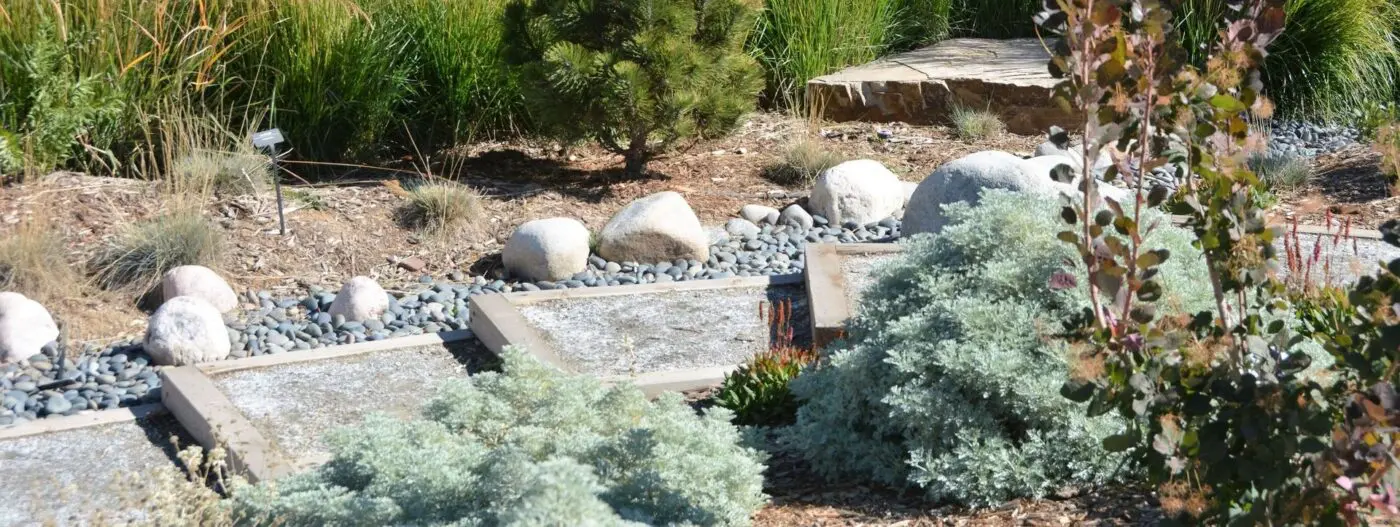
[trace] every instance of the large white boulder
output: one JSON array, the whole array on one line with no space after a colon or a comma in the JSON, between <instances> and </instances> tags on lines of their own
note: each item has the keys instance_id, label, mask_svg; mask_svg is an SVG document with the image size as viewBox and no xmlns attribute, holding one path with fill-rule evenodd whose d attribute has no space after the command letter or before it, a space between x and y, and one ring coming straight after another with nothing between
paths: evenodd
<instances>
[{"instance_id":1,"label":"large white boulder","mask_svg":"<svg viewBox=\"0 0 1400 527\"><path fill-rule=\"evenodd\" d=\"M590 252L589 242L590 232L580 221L570 218L557 217L530 221L518 226L505 245L502 257L506 270L513 275L531 281L556 281L566 279L586 269Z\"/></svg>"},{"instance_id":2,"label":"large white boulder","mask_svg":"<svg viewBox=\"0 0 1400 527\"><path fill-rule=\"evenodd\" d=\"M863 159L844 162L826 170L819 174L809 199L809 205L815 213L822 215L834 224L853 222L864 225L889 217L902 207L904 200L904 188L896 175L877 161Z\"/></svg>"},{"instance_id":3,"label":"large white boulder","mask_svg":"<svg viewBox=\"0 0 1400 527\"><path fill-rule=\"evenodd\" d=\"M202 298L191 296L181 296L166 300L150 318L143 346L156 364L175 366L226 359L231 353L231 342L221 314L214 306Z\"/></svg>"},{"instance_id":4,"label":"large white boulder","mask_svg":"<svg viewBox=\"0 0 1400 527\"><path fill-rule=\"evenodd\" d=\"M708 260L709 254L708 237L698 218L683 197L675 192L666 191L640 198L628 204L612 218L601 231L598 252L605 259L618 262L629 261L648 263L681 259Z\"/></svg>"},{"instance_id":5,"label":"large white boulder","mask_svg":"<svg viewBox=\"0 0 1400 527\"><path fill-rule=\"evenodd\" d=\"M167 300L181 296L191 296L201 298L207 301L222 313L230 312L239 306L238 296L223 278L210 268L196 265L187 265L174 268L164 274L161 283L162 299Z\"/></svg>"},{"instance_id":6,"label":"large white boulder","mask_svg":"<svg viewBox=\"0 0 1400 527\"><path fill-rule=\"evenodd\" d=\"M0 363L24 360L40 353L44 346L56 340L59 335L57 326L49 312L40 304L18 293L10 292L0 292Z\"/></svg>"},{"instance_id":7,"label":"large white boulder","mask_svg":"<svg viewBox=\"0 0 1400 527\"><path fill-rule=\"evenodd\" d=\"M379 318L388 308L388 298L386 293L376 281L364 276L355 276L343 285L327 312L333 316L342 314L347 321L358 322Z\"/></svg>"},{"instance_id":8,"label":"large white boulder","mask_svg":"<svg viewBox=\"0 0 1400 527\"><path fill-rule=\"evenodd\" d=\"M922 233L937 233L947 221L941 206L962 201L976 204L983 188L993 188L1032 193L1047 196L1078 195L1077 183L1061 183L1051 180L1050 171L1059 164L1070 164L1070 160L1062 156L1041 156L1029 159L1022 159L1009 153L997 151L982 151L950 162L938 168L918 186L911 197L903 218L902 233L907 236ZM1099 182L1098 188L1101 195L1123 202L1131 197L1130 191Z\"/></svg>"}]
</instances>

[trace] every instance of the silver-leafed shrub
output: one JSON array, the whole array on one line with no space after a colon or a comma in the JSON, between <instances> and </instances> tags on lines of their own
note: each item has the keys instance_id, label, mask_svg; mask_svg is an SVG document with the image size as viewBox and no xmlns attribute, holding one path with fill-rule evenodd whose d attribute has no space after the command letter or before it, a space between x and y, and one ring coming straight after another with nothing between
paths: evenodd
<instances>
[{"instance_id":1,"label":"silver-leafed shrub","mask_svg":"<svg viewBox=\"0 0 1400 527\"><path fill-rule=\"evenodd\" d=\"M1121 458L1105 453L1100 442L1125 426L1113 415L1087 419L1085 409L1059 394L1065 379L1094 364L1070 364L1067 344L1057 335L1088 306L1082 285L1060 273L1078 262L1072 248L1056 239L1059 205L1054 199L986 190L978 207L957 204L947 208L951 223L936 235L914 237L900 258L879 269L845 340L830 348L823 364L797 377L792 386L801 403L797 423L783 439L827 477L869 480L897 486L912 483L923 487L931 498L979 506L1104 482L1120 474ZM1199 252L1190 246L1191 236L1163 219L1146 246L1170 248L1173 256L1162 267L1165 305L1187 313L1214 305Z\"/></svg>"},{"instance_id":2,"label":"silver-leafed shrub","mask_svg":"<svg viewBox=\"0 0 1400 527\"><path fill-rule=\"evenodd\" d=\"M334 459L319 469L265 485L235 489L234 515L256 525L275 520L283 525L556 525L560 526L657 525L749 525L751 515L767 500L762 492L762 453L740 445L740 431L730 424L732 413L719 408L700 416L675 393L652 402L633 386L606 387L594 378L561 374L523 353L507 352L502 373L481 373L466 381L446 384L424 410L424 418L407 422L380 416L328 436Z\"/></svg>"}]
</instances>

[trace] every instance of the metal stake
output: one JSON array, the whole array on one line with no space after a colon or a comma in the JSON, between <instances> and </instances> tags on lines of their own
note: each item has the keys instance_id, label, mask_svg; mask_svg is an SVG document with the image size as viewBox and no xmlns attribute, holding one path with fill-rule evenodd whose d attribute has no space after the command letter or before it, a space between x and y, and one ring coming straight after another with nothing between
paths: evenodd
<instances>
[{"instance_id":1,"label":"metal stake","mask_svg":"<svg viewBox=\"0 0 1400 527\"><path fill-rule=\"evenodd\" d=\"M255 148L267 151L271 163L274 170L274 183L279 220L279 234L285 237L286 233L283 196L280 185L280 165L278 161L280 157L277 151L277 145L286 141L278 128L273 128L252 134L252 142Z\"/></svg>"}]
</instances>

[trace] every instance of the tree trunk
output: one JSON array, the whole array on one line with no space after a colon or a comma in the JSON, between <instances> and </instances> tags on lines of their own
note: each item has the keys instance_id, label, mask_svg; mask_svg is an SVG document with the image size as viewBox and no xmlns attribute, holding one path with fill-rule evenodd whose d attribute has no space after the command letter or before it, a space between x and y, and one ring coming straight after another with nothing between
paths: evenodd
<instances>
[{"instance_id":1,"label":"tree trunk","mask_svg":"<svg viewBox=\"0 0 1400 527\"><path fill-rule=\"evenodd\" d=\"M646 166L650 156L647 150L647 134L644 133L635 135L629 145L627 150L624 155L626 163L625 168L625 177L628 179L640 179L645 176Z\"/></svg>"}]
</instances>

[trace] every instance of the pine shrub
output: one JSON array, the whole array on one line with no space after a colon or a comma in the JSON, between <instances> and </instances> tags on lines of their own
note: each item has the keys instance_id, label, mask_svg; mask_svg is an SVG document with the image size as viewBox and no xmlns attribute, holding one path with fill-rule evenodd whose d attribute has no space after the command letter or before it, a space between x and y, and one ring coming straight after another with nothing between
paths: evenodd
<instances>
[{"instance_id":1,"label":"pine shrub","mask_svg":"<svg viewBox=\"0 0 1400 527\"><path fill-rule=\"evenodd\" d=\"M513 348L505 353L502 373L490 372L444 385L425 409L421 419L405 422L382 416L369 417L361 426L339 430L327 436L334 458L319 469L260 486L235 490L234 516L257 521L276 519L286 525L680 525L748 525L751 514L763 504L761 453L740 445L740 432L729 423L730 412L719 408L698 416L676 393L652 402L631 385L607 387L592 377L562 374Z\"/></svg>"},{"instance_id":2,"label":"pine shrub","mask_svg":"<svg viewBox=\"0 0 1400 527\"><path fill-rule=\"evenodd\" d=\"M757 62L743 50L758 4L758 0L616 0L608 2L575 2L568 0L518 0L506 7L507 39L511 60L524 65L525 88L535 91L530 99L544 132L566 140L593 138L609 150L625 157L628 176L641 176L648 160L680 140L721 135L733 129L743 115L753 109L762 81Z\"/></svg>"},{"instance_id":3,"label":"pine shrub","mask_svg":"<svg viewBox=\"0 0 1400 527\"><path fill-rule=\"evenodd\" d=\"M1117 416L1086 418L1083 405L1064 399L1059 390L1067 376L1093 374L1093 363L1070 363L1068 346L1060 334L1087 303L1080 284L1060 283L1077 254L1055 238L1058 208L1054 199L987 190L976 209L958 203L947 208L952 223L937 235L912 239L901 258L881 269L849 331L849 338L830 351L821 366L798 377L791 386L801 405L796 423L784 439L827 477L865 479L893 486L912 482L923 487L931 498L978 506L1111 480L1123 458L1103 453L1101 440L1125 428ZM1186 232L1165 226L1154 233L1151 241L1180 255L1162 266L1166 303L1185 313L1209 308L1213 299Z\"/></svg>"}]
</instances>

